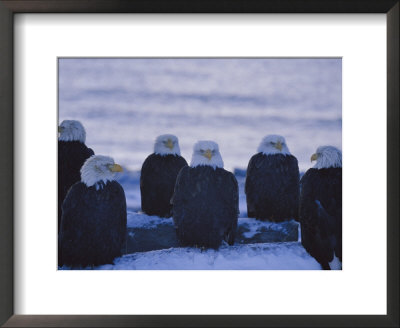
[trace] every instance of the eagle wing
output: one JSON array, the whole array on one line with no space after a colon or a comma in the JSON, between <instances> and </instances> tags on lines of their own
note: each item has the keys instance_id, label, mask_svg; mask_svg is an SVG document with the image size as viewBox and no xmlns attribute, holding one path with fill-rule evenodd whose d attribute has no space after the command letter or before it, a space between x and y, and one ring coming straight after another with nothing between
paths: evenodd
<instances>
[{"instance_id":1,"label":"eagle wing","mask_svg":"<svg viewBox=\"0 0 400 328\"><path fill-rule=\"evenodd\" d=\"M301 179L300 212L300 218L302 238L302 243L305 249L321 264L323 268L329 268L329 262L332 262L334 253L341 259L341 197L341 176L327 176L324 171L313 169L309 169Z\"/></svg>"},{"instance_id":2,"label":"eagle wing","mask_svg":"<svg viewBox=\"0 0 400 328\"><path fill-rule=\"evenodd\" d=\"M236 178L231 172L225 171L223 177L223 181L218 187L218 192L221 196L223 200L222 207L222 212L225 218L224 221L226 229L225 228L224 237L225 241L230 245L233 245L236 234L239 212L239 198L238 183Z\"/></svg>"}]
</instances>

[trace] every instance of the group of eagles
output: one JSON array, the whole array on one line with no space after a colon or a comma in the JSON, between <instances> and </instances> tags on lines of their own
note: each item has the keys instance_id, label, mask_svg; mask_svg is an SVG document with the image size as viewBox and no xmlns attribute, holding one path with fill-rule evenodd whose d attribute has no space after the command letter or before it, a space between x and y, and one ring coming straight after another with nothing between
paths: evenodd
<instances>
[{"instance_id":1,"label":"group of eagles","mask_svg":"<svg viewBox=\"0 0 400 328\"><path fill-rule=\"evenodd\" d=\"M248 217L266 221L278 222L294 219L301 223L301 242L307 252L317 260L323 269L332 269L332 263L342 260L342 157L340 149L330 146L320 146L310 159L317 164L308 170L300 181L298 161L290 152L283 137L276 135L269 135L262 140L257 153L250 159L246 174L245 189ZM156 138L153 154L149 155L143 163L140 178L141 208L144 213L173 219L177 238L182 246L217 249L223 241L230 245L234 244L239 212L239 196L237 180L233 174L225 170L217 143L210 141L199 141L194 146L190 167L180 153L178 139L172 135L162 135ZM58 188L59 266L84 267L112 263L115 258L121 256L126 241L127 223L126 201L123 188L114 178L123 168L107 156L97 155L85 145L86 132L79 121L64 120L59 127L58 158Z\"/></svg>"}]
</instances>

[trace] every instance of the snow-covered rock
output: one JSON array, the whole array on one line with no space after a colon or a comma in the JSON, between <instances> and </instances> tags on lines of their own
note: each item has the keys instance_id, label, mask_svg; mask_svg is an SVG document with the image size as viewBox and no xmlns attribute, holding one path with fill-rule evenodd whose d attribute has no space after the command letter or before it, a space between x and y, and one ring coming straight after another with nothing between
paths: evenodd
<instances>
[{"instance_id":1,"label":"snow-covered rock","mask_svg":"<svg viewBox=\"0 0 400 328\"><path fill-rule=\"evenodd\" d=\"M174 247L179 247L172 218L162 218L155 216L148 216L142 213L128 212L128 231L126 253L142 252L147 251L156 250ZM298 240L298 223L293 220L280 223L265 222L250 218L239 218L237 233L234 245L241 244L296 241Z\"/></svg>"},{"instance_id":2,"label":"snow-covered rock","mask_svg":"<svg viewBox=\"0 0 400 328\"><path fill-rule=\"evenodd\" d=\"M246 198L244 192L245 170L235 170L239 186L239 204L240 214L235 242L234 246L222 245L218 251L212 250L201 250L194 248L181 248L176 237L173 218L161 218L157 216L149 216L140 212L141 203L140 192L140 171L126 171L117 179L124 189L127 201L127 226L128 230L126 246L123 251L125 255L120 258L115 259L115 265L107 265L99 267L99 269L248 269L320 269L318 263L310 257L299 242L299 224L293 220L280 223L264 222L251 218L247 218ZM63 270L70 269L63 266Z\"/></svg>"}]
</instances>

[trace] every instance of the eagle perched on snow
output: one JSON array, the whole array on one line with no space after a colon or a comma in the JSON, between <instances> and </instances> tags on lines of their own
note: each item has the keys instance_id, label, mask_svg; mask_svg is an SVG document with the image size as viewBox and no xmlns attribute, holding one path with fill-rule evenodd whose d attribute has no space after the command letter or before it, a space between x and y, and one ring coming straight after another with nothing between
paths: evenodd
<instances>
[{"instance_id":1,"label":"eagle perched on snow","mask_svg":"<svg viewBox=\"0 0 400 328\"><path fill-rule=\"evenodd\" d=\"M140 179L141 205L142 211L148 215L156 215L162 217L172 217L172 205L170 201L173 194L177 176L182 167L187 166L186 160L180 154L178 139L175 135L166 134L157 136L154 147L154 153L147 157L142 166Z\"/></svg>"},{"instance_id":2,"label":"eagle perched on snow","mask_svg":"<svg viewBox=\"0 0 400 328\"><path fill-rule=\"evenodd\" d=\"M340 150L331 146L322 146L317 149L316 153L312 155L311 161L316 161L315 166L307 171L301 179L300 212L299 216L301 227L301 240L304 247L321 265L324 270L337 269L341 269L342 253L342 154Z\"/></svg>"},{"instance_id":3,"label":"eagle perched on snow","mask_svg":"<svg viewBox=\"0 0 400 328\"><path fill-rule=\"evenodd\" d=\"M113 263L114 258L121 256L123 247L125 245L127 228L127 217L125 193L121 185L114 180L117 173L122 171L122 167L114 162L110 156L93 155L83 165L81 171L81 181L74 184L70 189L63 203L61 225L59 236L59 266L65 265L73 267L81 267L94 266Z\"/></svg>"},{"instance_id":4,"label":"eagle perched on snow","mask_svg":"<svg viewBox=\"0 0 400 328\"><path fill-rule=\"evenodd\" d=\"M190 167L183 167L178 175L172 200L173 206L173 217L178 239L183 246L193 246L217 249L224 239L231 246L234 242L238 219L239 207L238 182L233 174L223 169L223 162L217 143L210 141L199 141L194 146L193 154Z\"/></svg>"},{"instance_id":5,"label":"eagle perched on snow","mask_svg":"<svg viewBox=\"0 0 400 328\"><path fill-rule=\"evenodd\" d=\"M257 219L278 222L298 217L299 187L299 174L298 161L289 151L284 137L277 135L269 135L264 137L258 149L258 153L253 156L249 162L246 175L245 188L248 216Z\"/></svg>"},{"instance_id":6,"label":"eagle perched on snow","mask_svg":"<svg viewBox=\"0 0 400 328\"><path fill-rule=\"evenodd\" d=\"M86 133L84 127L79 121L73 120L64 120L60 125L58 129L60 133L58 143L58 231L60 230L61 210L64 199L69 189L72 185L80 180L80 170L85 161L94 154L93 150L89 148L85 145Z\"/></svg>"}]
</instances>

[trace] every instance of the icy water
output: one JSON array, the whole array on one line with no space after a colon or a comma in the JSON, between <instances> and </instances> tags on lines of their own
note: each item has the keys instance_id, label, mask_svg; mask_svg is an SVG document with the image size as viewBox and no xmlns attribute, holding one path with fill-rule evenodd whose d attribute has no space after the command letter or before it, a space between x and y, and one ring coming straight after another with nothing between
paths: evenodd
<instances>
[{"instance_id":1,"label":"icy water","mask_svg":"<svg viewBox=\"0 0 400 328\"><path fill-rule=\"evenodd\" d=\"M190 162L193 144L198 140L213 140L218 142L226 169L246 168L250 157L255 153L262 138L268 134L279 134L285 137L290 150L298 159L301 172L311 167L310 157L318 146L328 144L341 148L342 105L341 82L341 59L59 59L59 120L70 119L81 120L87 131L87 145L97 153L114 157L115 161L131 170L139 170L144 160L153 150L154 139L157 135L171 133L178 136L182 155Z\"/></svg>"}]
</instances>

